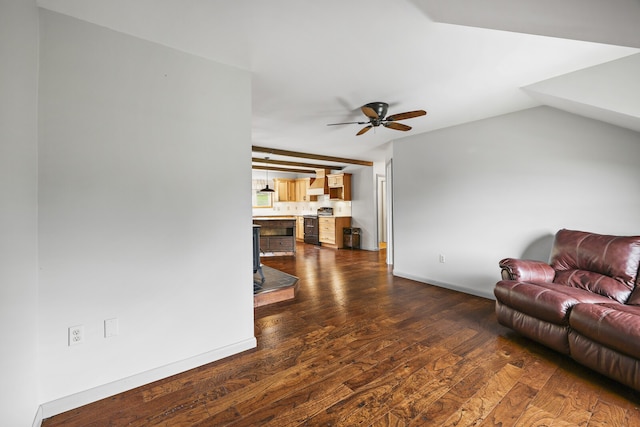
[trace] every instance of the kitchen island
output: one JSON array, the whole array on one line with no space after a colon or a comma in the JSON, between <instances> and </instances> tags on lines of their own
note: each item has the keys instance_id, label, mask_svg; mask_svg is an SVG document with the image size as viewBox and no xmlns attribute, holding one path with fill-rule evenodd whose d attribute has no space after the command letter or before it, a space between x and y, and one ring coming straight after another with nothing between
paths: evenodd
<instances>
[{"instance_id":1,"label":"kitchen island","mask_svg":"<svg viewBox=\"0 0 640 427\"><path fill-rule=\"evenodd\" d=\"M253 225L260 225L260 250L262 256L270 256L295 255L296 237L296 218L292 216L280 216L266 217L253 217Z\"/></svg>"}]
</instances>

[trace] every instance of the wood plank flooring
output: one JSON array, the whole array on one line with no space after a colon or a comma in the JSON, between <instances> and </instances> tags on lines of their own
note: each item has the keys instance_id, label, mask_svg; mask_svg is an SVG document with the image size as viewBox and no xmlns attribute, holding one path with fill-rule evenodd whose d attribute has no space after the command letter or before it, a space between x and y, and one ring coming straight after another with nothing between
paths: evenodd
<instances>
[{"instance_id":1,"label":"wood plank flooring","mask_svg":"<svg viewBox=\"0 0 640 427\"><path fill-rule=\"evenodd\" d=\"M263 263L299 277L299 293L294 300L257 308L255 326L258 348L47 419L43 427L110 426L444 426L615 426L640 427L639 394L496 324L492 301L392 276L384 262L385 252L328 249L299 243L296 257L264 258Z\"/></svg>"}]
</instances>

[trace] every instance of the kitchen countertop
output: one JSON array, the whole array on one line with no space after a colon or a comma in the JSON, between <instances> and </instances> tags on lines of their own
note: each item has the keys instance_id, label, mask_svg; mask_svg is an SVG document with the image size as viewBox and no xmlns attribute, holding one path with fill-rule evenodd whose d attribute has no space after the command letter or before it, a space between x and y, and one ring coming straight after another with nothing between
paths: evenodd
<instances>
[{"instance_id":1,"label":"kitchen countertop","mask_svg":"<svg viewBox=\"0 0 640 427\"><path fill-rule=\"evenodd\" d=\"M253 220L261 220L259 221L266 220L295 220L297 216L293 216L289 215L290 216L255 216L254 215Z\"/></svg>"}]
</instances>

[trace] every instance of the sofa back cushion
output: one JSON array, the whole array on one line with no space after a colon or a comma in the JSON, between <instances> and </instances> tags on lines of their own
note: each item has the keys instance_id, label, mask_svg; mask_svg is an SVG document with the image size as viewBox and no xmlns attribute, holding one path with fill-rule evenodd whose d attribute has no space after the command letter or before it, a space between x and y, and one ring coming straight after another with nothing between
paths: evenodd
<instances>
[{"instance_id":1,"label":"sofa back cushion","mask_svg":"<svg viewBox=\"0 0 640 427\"><path fill-rule=\"evenodd\" d=\"M562 229L556 234L554 244L549 263L556 272L554 282L584 289L606 296L620 302L626 302L638 282L638 270L640 266L640 236L619 236L605 235ZM640 294L638 294L638 303L640 303Z\"/></svg>"}]
</instances>

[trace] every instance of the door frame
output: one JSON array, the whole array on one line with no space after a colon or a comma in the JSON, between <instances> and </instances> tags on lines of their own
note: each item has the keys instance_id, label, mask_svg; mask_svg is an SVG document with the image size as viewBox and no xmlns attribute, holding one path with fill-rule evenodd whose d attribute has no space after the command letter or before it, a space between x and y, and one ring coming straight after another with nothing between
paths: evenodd
<instances>
[{"instance_id":1,"label":"door frame","mask_svg":"<svg viewBox=\"0 0 640 427\"><path fill-rule=\"evenodd\" d=\"M393 228L393 162L391 158L385 165L386 200L387 239L387 246L386 261L388 265L393 265L394 261Z\"/></svg>"}]
</instances>

